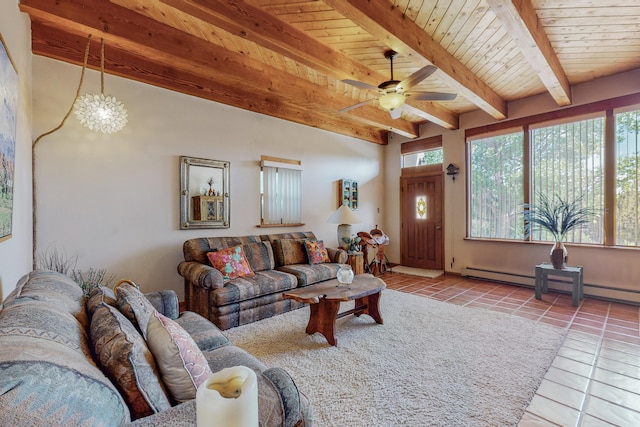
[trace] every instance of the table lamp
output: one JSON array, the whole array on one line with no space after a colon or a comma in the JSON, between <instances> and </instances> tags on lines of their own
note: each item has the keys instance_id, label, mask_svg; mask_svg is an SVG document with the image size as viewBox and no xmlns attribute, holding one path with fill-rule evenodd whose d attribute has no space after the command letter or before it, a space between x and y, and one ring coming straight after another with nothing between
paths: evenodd
<instances>
[{"instance_id":1,"label":"table lamp","mask_svg":"<svg viewBox=\"0 0 640 427\"><path fill-rule=\"evenodd\" d=\"M343 237L351 238L352 232L351 224L356 224L361 222L358 216L346 205L341 205L327 220L328 223L332 223L339 224L337 228L337 233L338 243L341 248L348 250L349 248L349 243L344 241Z\"/></svg>"}]
</instances>

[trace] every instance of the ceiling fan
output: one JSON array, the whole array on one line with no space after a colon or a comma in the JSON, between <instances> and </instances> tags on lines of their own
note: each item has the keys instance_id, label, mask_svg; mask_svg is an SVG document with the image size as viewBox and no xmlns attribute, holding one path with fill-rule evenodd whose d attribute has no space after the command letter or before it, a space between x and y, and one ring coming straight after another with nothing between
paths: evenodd
<instances>
[{"instance_id":1,"label":"ceiling fan","mask_svg":"<svg viewBox=\"0 0 640 427\"><path fill-rule=\"evenodd\" d=\"M418 100L438 101L447 100L452 100L456 98L456 94L448 93L416 91L409 90L438 70L436 66L430 65L424 67L412 74L402 81L394 80L393 73L393 59L397 56L397 52L390 50L385 52L385 58L390 61L390 71L391 79L382 83L376 87L367 83L351 80L342 80L342 82L355 86L359 88L378 92L380 94L377 100L380 106L388 111L393 119L399 118L403 109L409 111L414 108L404 103L408 97ZM345 108L339 111L343 112L363 106L371 102L371 100L367 100Z\"/></svg>"}]
</instances>

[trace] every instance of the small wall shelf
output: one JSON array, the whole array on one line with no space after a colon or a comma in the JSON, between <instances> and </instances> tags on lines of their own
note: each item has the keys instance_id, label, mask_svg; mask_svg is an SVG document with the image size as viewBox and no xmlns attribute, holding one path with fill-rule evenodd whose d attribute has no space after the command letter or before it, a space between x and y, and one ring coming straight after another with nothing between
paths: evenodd
<instances>
[{"instance_id":1,"label":"small wall shelf","mask_svg":"<svg viewBox=\"0 0 640 427\"><path fill-rule=\"evenodd\" d=\"M353 210L358 210L359 185L358 181L349 179L343 179L338 181L338 207L345 205L349 207Z\"/></svg>"},{"instance_id":2,"label":"small wall shelf","mask_svg":"<svg viewBox=\"0 0 640 427\"><path fill-rule=\"evenodd\" d=\"M193 196L194 221L223 221L223 196Z\"/></svg>"}]
</instances>

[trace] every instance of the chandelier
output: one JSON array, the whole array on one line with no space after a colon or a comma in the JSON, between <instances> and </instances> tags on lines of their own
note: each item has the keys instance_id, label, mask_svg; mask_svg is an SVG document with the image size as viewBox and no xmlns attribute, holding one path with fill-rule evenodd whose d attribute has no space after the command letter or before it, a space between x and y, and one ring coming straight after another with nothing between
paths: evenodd
<instances>
[{"instance_id":1,"label":"chandelier","mask_svg":"<svg viewBox=\"0 0 640 427\"><path fill-rule=\"evenodd\" d=\"M76 117L81 123L85 127L89 128L90 130L107 134L119 132L127 125L127 112L122 102L117 100L114 96L104 94L104 39L101 39L101 94L85 94L79 97L74 104L75 108L74 112Z\"/></svg>"}]
</instances>

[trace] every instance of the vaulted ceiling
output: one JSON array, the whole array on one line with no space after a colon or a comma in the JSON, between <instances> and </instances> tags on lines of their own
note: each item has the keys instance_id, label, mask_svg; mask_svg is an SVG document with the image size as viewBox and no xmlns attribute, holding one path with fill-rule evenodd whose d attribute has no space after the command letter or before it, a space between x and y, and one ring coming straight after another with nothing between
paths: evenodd
<instances>
[{"instance_id":1,"label":"vaulted ceiling","mask_svg":"<svg viewBox=\"0 0 640 427\"><path fill-rule=\"evenodd\" d=\"M508 119L507 102L546 92L561 106L570 105L572 85L640 67L640 4L635 0L223 0L20 0L20 9L32 17L32 53L80 65L83 61L88 35L92 41L88 67L100 68L100 38L105 43L105 72L260 113L385 145L390 131L412 138L419 137L419 125L428 121L448 129L457 129L459 115L479 108L495 119ZM416 91L455 93L455 100L423 101L410 95L396 120L378 104L378 91L366 89L390 80L390 61L384 57L389 49L398 52L393 62L394 80L402 80L431 64L438 69L413 87ZM362 101L361 107L341 111Z\"/></svg>"}]
</instances>

